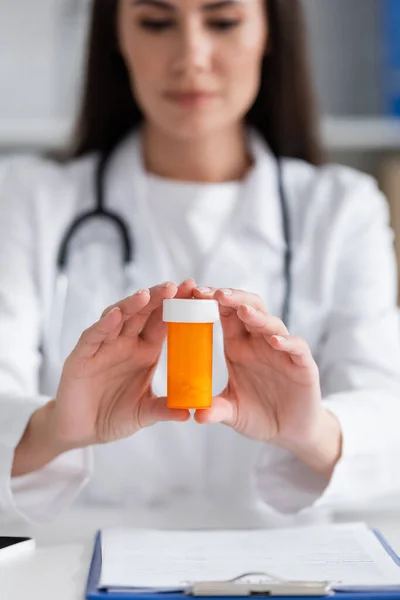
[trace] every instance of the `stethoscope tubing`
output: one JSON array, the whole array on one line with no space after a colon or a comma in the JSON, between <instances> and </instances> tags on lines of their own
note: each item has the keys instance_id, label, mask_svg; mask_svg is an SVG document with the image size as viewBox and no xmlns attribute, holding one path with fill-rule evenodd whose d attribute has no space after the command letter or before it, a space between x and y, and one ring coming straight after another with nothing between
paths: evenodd
<instances>
[{"instance_id":1,"label":"stethoscope tubing","mask_svg":"<svg viewBox=\"0 0 400 600\"><path fill-rule=\"evenodd\" d=\"M131 233L127 224L121 217L106 207L105 196L106 184L105 186L107 168L111 157L111 153L103 153L97 164L94 183L96 200L95 208L77 217L70 225L63 236L58 253L57 262L58 283L62 288L62 296L66 299L68 283L67 272L69 249L71 242L78 230L92 220L99 219L110 221L115 227L121 239L123 256L123 265L125 269L134 261L134 245ZM285 286L281 317L287 328L289 328L289 323L291 306L292 286L291 268L292 264L292 250L289 212L283 178L283 171L280 158L276 156L278 191L281 209L283 230L285 242L284 265L284 274Z\"/></svg>"}]
</instances>

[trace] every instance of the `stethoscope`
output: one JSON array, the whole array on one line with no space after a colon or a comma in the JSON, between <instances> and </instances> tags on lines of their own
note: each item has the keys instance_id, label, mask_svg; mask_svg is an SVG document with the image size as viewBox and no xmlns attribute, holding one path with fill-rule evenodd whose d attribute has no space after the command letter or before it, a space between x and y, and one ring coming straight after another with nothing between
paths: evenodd
<instances>
[{"instance_id":1,"label":"stethoscope","mask_svg":"<svg viewBox=\"0 0 400 600\"><path fill-rule=\"evenodd\" d=\"M95 208L86 212L74 220L64 234L59 250L57 260L57 272L55 296L57 300L56 312L58 316L52 327L52 339L60 339L62 331L64 312L68 289L68 280L67 271L69 255L69 248L74 237L81 228L96 219L107 221L114 226L122 244L122 263L126 276L133 261L135 252L134 245L128 226L121 217L105 206L105 179L108 165L111 157L111 153L103 153L97 164L94 183L96 203ZM291 291L291 274L292 252L291 245L290 224L281 163L280 159L276 156L278 190L281 208L283 229L285 242L284 265L284 279L285 283L281 315L283 321L289 329Z\"/></svg>"}]
</instances>

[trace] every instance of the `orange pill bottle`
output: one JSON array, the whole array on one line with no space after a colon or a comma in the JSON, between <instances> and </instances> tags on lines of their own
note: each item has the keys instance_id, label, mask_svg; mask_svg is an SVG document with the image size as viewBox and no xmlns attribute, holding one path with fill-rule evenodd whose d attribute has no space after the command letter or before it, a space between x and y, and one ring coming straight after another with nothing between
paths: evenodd
<instances>
[{"instance_id":1,"label":"orange pill bottle","mask_svg":"<svg viewBox=\"0 0 400 600\"><path fill-rule=\"evenodd\" d=\"M212 375L213 353L213 327L215 322L219 320L218 303L214 300L180 299L172 299L163 301L163 319L168 325L167 360L167 408L192 409L205 409L212 407Z\"/></svg>"}]
</instances>

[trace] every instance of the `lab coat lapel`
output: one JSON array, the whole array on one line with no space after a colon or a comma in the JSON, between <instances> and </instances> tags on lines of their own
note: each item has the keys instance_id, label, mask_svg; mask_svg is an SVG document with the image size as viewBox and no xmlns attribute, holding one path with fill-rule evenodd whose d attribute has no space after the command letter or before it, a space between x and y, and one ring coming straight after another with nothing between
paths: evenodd
<instances>
[{"instance_id":1,"label":"lab coat lapel","mask_svg":"<svg viewBox=\"0 0 400 600\"><path fill-rule=\"evenodd\" d=\"M127 295L143 287L151 287L171 278L171 265L167 255L163 251L163 246L157 234L152 217L149 213L147 203L147 186L141 151L140 132L138 131L128 136L115 153L109 168L107 180L108 192L107 197L112 199L113 208L119 212L130 226L133 249L133 262L127 267Z\"/></svg>"},{"instance_id":2,"label":"lab coat lapel","mask_svg":"<svg viewBox=\"0 0 400 600\"><path fill-rule=\"evenodd\" d=\"M280 314L283 294L282 277L285 245L278 185L276 161L263 141L253 133L250 140L255 162L255 166L245 181L237 210L230 225L204 267L200 283L217 287L232 287L260 294L270 312ZM235 431L222 425L209 427L207 434L207 453L206 470L207 494L211 497L223 498L232 505L243 506L257 497L253 489L254 484L253 467L256 463L262 444L238 435ZM227 374L223 351L223 339L221 326L217 323L214 333L214 393L219 393L226 386ZM237 481L242 481L238 490Z\"/></svg>"},{"instance_id":3,"label":"lab coat lapel","mask_svg":"<svg viewBox=\"0 0 400 600\"><path fill-rule=\"evenodd\" d=\"M119 212L130 226L134 248L134 261L128 268L128 285L127 294L134 293L137 289L156 285L173 278L173 266L160 241L151 215L148 210L146 176L142 158L140 132L136 132L125 140L115 154L108 176L109 193L107 197L112 199L113 208ZM204 461L204 437L202 428L192 421L183 425L175 422L161 423L140 432L126 443L132 445L132 458L127 458L128 463L133 460L142 466L142 472L147 474L140 483L142 497L149 503L155 502L168 503L169 498L165 498L165 490L170 491L172 496L184 496L190 492L197 491L203 487ZM166 350L165 345L153 378L153 390L156 395L163 397L166 393ZM163 489L163 497L159 495Z\"/></svg>"},{"instance_id":4,"label":"lab coat lapel","mask_svg":"<svg viewBox=\"0 0 400 600\"><path fill-rule=\"evenodd\" d=\"M276 298L268 288L268 265L283 265L285 245L277 175L277 163L265 142L253 131L250 136L250 143L255 162L254 166L244 182L236 211L230 224L204 265L201 274L201 284L219 287L232 287L260 294L271 312L275 310Z\"/></svg>"}]
</instances>

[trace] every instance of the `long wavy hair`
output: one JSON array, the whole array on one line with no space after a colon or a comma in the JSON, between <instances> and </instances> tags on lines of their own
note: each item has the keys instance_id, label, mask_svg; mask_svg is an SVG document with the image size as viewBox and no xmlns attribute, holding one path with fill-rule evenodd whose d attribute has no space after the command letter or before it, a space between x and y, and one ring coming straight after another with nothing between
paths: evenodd
<instances>
[{"instance_id":1,"label":"long wavy hair","mask_svg":"<svg viewBox=\"0 0 400 600\"><path fill-rule=\"evenodd\" d=\"M269 24L270 50L263 58L260 90L245 120L259 132L275 155L298 158L315 165L321 164L325 158L319 135L318 122L307 51L307 39L301 0L265 0ZM118 0L94 0L93 5L87 56L86 74L81 107L76 126L75 139L68 158L76 158L94 151L107 154L136 126L143 120L143 115L132 94L127 68L118 49L117 36L117 12Z\"/></svg>"}]
</instances>

